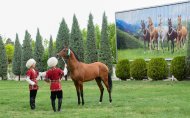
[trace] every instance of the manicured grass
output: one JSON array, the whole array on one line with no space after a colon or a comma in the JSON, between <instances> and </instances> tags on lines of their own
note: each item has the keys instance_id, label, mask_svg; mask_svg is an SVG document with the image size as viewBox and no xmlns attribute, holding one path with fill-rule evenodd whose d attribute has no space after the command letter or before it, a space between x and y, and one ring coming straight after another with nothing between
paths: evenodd
<instances>
[{"instance_id":1,"label":"manicured grass","mask_svg":"<svg viewBox=\"0 0 190 118\"><path fill-rule=\"evenodd\" d=\"M84 86L85 106L78 106L77 103L75 88L72 81L62 82L63 89L64 93L64 97L62 107L62 112L58 112L54 113L51 108L49 96L50 96L50 93L48 84L44 82L39 82L40 88L37 95L37 107L35 111L31 111L29 107L28 84L24 81L20 82L12 81L0 81L0 118L61 118L107 118L143 118L145 117L150 118L154 117L161 118L165 117L170 118L188 118L190 115L190 81L175 82L157 81L113 81L113 103L110 105L108 101L108 94L106 90L105 92L103 101L102 105L98 104L99 96L99 90L97 86L95 81L85 83Z\"/></svg>"},{"instance_id":2,"label":"manicured grass","mask_svg":"<svg viewBox=\"0 0 190 118\"><path fill-rule=\"evenodd\" d=\"M176 51L172 54L170 51L169 52L166 48L164 54L162 50L156 51L158 50L149 51L151 50L144 51L144 49L127 49L125 50L118 50L118 60L127 59L131 60L139 58L148 59L157 57L168 58L172 58L178 56L186 56L187 51L185 49L177 50L179 51L174 50Z\"/></svg>"}]
</instances>

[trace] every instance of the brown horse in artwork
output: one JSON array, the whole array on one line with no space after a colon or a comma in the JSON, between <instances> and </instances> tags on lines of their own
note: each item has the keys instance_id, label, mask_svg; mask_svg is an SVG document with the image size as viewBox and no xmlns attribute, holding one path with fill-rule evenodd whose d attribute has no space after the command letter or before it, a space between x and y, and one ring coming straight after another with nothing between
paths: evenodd
<instances>
[{"instance_id":1,"label":"brown horse in artwork","mask_svg":"<svg viewBox=\"0 0 190 118\"><path fill-rule=\"evenodd\" d=\"M150 51L152 48L152 43L153 45L156 41L157 47L157 51L158 49L158 31L154 26L152 19L149 17L148 18L148 24L149 22L148 26L150 33Z\"/></svg>"},{"instance_id":2,"label":"brown horse in artwork","mask_svg":"<svg viewBox=\"0 0 190 118\"><path fill-rule=\"evenodd\" d=\"M110 103L112 102L111 93L112 85L112 81L111 76L110 76L108 67L104 64L100 62L90 63L92 64L86 64L82 62L81 62L77 59L77 55L75 55L75 54L72 50L68 48L63 48L57 55L57 56L63 58L61 59L67 60L67 64L70 71L70 74L71 78L73 81L76 88L78 100L78 104L79 106L81 102L80 99L80 95L82 100L82 105L84 105L83 88L83 82L85 82L90 81L95 79L99 87L100 91L100 96L99 103L103 102L102 101L103 96L104 88L102 84L102 80L105 85L109 94L109 99Z\"/></svg>"},{"instance_id":3,"label":"brown horse in artwork","mask_svg":"<svg viewBox=\"0 0 190 118\"><path fill-rule=\"evenodd\" d=\"M182 46L180 45L184 45L187 34L187 29L184 25L183 27L182 24L181 16L182 15L178 16L178 20L177 33L178 34L177 41L178 48Z\"/></svg>"}]
</instances>

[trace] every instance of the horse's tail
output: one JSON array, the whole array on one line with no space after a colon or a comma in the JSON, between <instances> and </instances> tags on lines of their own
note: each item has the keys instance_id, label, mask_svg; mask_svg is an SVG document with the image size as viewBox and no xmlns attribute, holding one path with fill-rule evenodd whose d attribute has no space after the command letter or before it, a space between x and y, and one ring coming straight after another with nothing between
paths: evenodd
<instances>
[{"instance_id":1,"label":"horse's tail","mask_svg":"<svg viewBox=\"0 0 190 118\"><path fill-rule=\"evenodd\" d=\"M111 73L108 73L108 83L110 91L112 90L112 82Z\"/></svg>"}]
</instances>

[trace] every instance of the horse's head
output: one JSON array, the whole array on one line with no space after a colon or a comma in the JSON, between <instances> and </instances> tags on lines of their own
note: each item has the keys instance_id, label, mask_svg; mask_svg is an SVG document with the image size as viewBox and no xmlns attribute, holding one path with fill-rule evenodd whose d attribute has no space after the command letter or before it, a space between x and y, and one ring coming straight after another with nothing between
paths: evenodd
<instances>
[{"instance_id":1,"label":"horse's head","mask_svg":"<svg viewBox=\"0 0 190 118\"><path fill-rule=\"evenodd\" d=\"M178 25L182 24L181 23L181 15L178 15Z\"/></svg>"},{"instance_id":2,"label":"horse's head","mask_svg":"<svg viewBox=\"0 0 190 118\"><path fill-rule=\"evenodd\" d=\"M58 53L57 54L57 58L61 57L65 59L68 59L70 57L71 51L69 48L64 48Z\"/></svg>"},{"instance_id":3,"label":"horse's head","mask_svg":"<svg viewBox=\"0 0 190 118\"><path fill-rule=\"evenodd\" d=\"M162 19L161 15L158 16L159 22L158 26L161 27L162 25Z\"/></svg>"},{"instance_id":4,"label":"horse's head","mask_svg":"<svg viewBox=\"0 0 190 118\"><path fill-rule=\"evenodd\" d=\"M141 28L143 32L145 29L145 25L144 20L141 20Z\"/></svg>"},{"instance_id":5,"label":"horse's head","mask_svg":"<svg viewBox=\"0 0 190 118\"><path fill-rule=\"evenodd\" d=\"M170 29L172 27L172 23L171 18L168 18L168 25Z\"/></svg>"},{"instance_id":6,"label":"horse's head","mask_svg":"<svg viewBox=\"0 0 190 118\"><path fill-rule=\"evenodd\" d=\"M153 22L151 18L152 17L148 17L148 22L150 27L151 26L153 25Z\"/></svg>"}]
</instances>

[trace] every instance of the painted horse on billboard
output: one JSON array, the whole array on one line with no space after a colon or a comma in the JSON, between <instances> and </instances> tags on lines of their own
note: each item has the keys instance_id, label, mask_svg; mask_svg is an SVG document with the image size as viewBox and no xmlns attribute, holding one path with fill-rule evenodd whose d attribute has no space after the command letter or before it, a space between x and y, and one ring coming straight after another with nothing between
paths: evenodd
<instances>
[{"instance_id":1,"label":"painted horse on billboard","mask_svg":"<svg viewBox=\"0 0 190 118\"><path fill-rule=\"evenodd\" d=\"M149 49L150 37L150 33L148 29L146 27L144 20L141 20L141 30L143 33L144 47L144 52L146 49L146 43L148 43L148 47Z\"/></svg>"},{"instance_id":2,"label":"painted horse on billboard","mask_svg":"<svg viewBox=\"0 0 190 118\"><path fill-rule=\"evenodd\" d=\"M158 16L159 21L158 26L158 51L159 49L160 44L161 42L161 47L164 52L164 42L167 38L168 28L167 26L163 26L162 19L161 15Z\"/></svg>"},{"instance_id":3,"label":"painted horse on billboard","mask_svg":"<svg viewBox=\"0 0 190 118\"><path fill-rule=\"evenodd\" d=\"M169 50L169 41L171 41L171 53L174 53L174 40L177 39L177 33L176 29L174 29L172 25L172 21L171 18L168 18L168 34L167 32L168 40L168 52Z\"/></svg>"},{"instance_id":4,"label":"painted horse on billboard","mask_svg":"<svg viewBox=\"0 0 190 118\"><path fill-rule=\"evenodd\" d=\"M180 47L184 46L187 35L187 28L184 26L182 26L182 20L181 15L178 16L178 20L177 33L178 34L177 37L178 35L177 40L177 44L178 48L182 48Z\"/></svg>"},{"instance_id":5,"label":"painted horse on billboard","mask_svg":"<svg viewBox=\"0 0 190 118\"><path fill-rule=\"evenodd\" d=\"M156 48L157 46L157 51L158 49L158 30L155 28L152 20L151 17L148 17L148 26L150 33L150 47L149 45L151 51L153 47L152 45L154 45L154 49L155 47L155 42L157 44Z\"/></svg>"}]
</instances>

